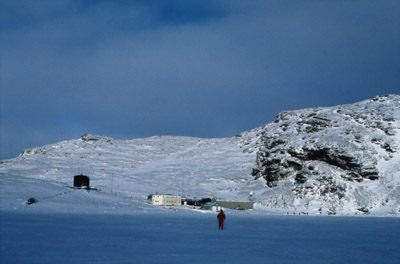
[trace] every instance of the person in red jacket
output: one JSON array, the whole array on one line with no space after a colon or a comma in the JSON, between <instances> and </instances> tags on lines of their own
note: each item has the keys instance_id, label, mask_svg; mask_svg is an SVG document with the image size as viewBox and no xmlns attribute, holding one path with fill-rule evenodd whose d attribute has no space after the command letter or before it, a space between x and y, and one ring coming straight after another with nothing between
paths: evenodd
<instances>
[{"instance_id":1,"label":"person in red jacket","mask_svg":"<svg viewBox=\"0 0 400 264\"><path fill-rule=\"evenodd\" d=\"M224 221L226 217L222 209L221 209L220 213L217 216L219 224L219 229L222 229L223 231L224 225Z\"/></svg>"}]
</instances>

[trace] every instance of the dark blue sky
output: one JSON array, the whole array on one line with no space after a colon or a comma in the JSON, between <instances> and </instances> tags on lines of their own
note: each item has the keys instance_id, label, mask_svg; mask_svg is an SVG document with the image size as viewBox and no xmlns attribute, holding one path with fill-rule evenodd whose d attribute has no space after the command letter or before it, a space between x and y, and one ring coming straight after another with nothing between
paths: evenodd
<instances>
[{"instance_id":1,"label":"dark blue sky","mask_svg":"<svg viewBox=\"0 0 400 264\"><path fill-rule=\"evenodd\" d=\"M274 1L208 0L190 1L94 1L60 0L16 1L0 0L0 144L0 159L18 155L23 149L57 142L62 140L76 138L85 133L102 134L122 139L162 135L181 135L201 137L228 137L270 122L279 111L351 103L370 98L379 94L400 93L400 1L340 0Z\"/></svg>"}]
</instances>

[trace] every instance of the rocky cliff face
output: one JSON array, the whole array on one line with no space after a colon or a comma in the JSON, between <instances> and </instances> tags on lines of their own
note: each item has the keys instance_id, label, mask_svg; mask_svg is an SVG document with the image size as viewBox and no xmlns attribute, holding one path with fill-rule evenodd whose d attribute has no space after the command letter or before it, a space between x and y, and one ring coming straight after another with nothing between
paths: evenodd
<instances>
[{"instance_id":1,"label":"rocky cliff face","mask_svg":"<svg viewBox=\"0 0 400 264\"><path fill-rule=\"evenodd\" d=\"M389 203L395 203L390 210L399 211L400 146L400 95L385 95L375 97L369 100L350 105L341 105L336 107L307 109L295 111L285 111L278 114L274 120L263 128L261 140L262 146L258 152L253 174L257 178L264 178L267 184L271 189L264 193L262 205L281 209L300 210L306 212L316 209L331 214L350 209L356 212L364 213L374 209L385 207Z\"/></svg>"}]
</instances>

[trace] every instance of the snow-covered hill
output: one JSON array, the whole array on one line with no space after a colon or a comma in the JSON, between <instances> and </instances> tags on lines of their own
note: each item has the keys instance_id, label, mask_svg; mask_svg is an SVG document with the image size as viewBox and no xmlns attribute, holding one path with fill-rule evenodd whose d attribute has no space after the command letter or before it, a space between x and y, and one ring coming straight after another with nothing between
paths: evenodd
<instances>
[{"instance_id":1,"label":"snow-covered hill","mask_svg":"<svg viewBox=\"0 0 400 264\"><path fill-rule=\"evenodd\" d=\"M0 162L1 198L2 208L20 208L29 197L33 196L40 201L37 206L51 205L53 210L68 207L72 202L71 211L82 206L81 201L88 205L85 210L99 209L104 210L115 209L126 211L147 207L147 195L156 193L182 195L189 198L212 197L233 200L247 200L251 191L265 188L265 181L261 179L256 181L251 174L251 169L254 164L257 149L255 145L256 137L253 132L248 132L246 137L207 139L171 136L157 136L148 138L127 140L117 140L106 136L84 135L78 139L26 150L17 158ZM82 173L89 176L93 187L97 188L98 192L72 191L68 187L73 185L73 176ZM62 194L66 189L68 194ZM59 197L53 195L61 193Z\"/></svg>"},{"instance_id":2,"label":"snow-covered hill","mask_svg":"<svg viewBox=\"0 0 400 264\"><path fill-rule=\"evenodd\" d=\"M18 158L0 161L1 195L1 210L26 210L25 200L34 195L40 202L34 206L43 210L80 211L106 211L127 212L153 208L146 201L148 194L158 193L182 195L189 198L213 197L225 200L256 201L256 212L300 213L353 215L367 212L372 215L400 215L400 95L389 95L376 97L356 104L325 108L308 109L279 113L273 122L230 138L219 138L209 139L169 136L159 136L141 139L119 140L104 136L84 135L78 139L26 150ZM72 191L68 188L73 182L73 176L81 173L90 176L92 186L98 188L96 192Z\"/></svg>"},{"instance_id":3,"label":"snow-covered hill","mask_svg":"<svg viewBox=\"0 0 400 264\"><path fill-rule=\"evenodd\" d=\"M264 178L271 188L266 191L259 200L262 205L269 208L295 209L304 212L328 214L350 214L370 212L374 214L389 215L398 215L400 211L400 95L395 95L376 96L371 99L354 104L325 108L317 108L286 112L282 112L270 123L263 128L262 139L263 145L257 155L257 161L253 173L258 178Z\"/></svg>"}]
</instances>

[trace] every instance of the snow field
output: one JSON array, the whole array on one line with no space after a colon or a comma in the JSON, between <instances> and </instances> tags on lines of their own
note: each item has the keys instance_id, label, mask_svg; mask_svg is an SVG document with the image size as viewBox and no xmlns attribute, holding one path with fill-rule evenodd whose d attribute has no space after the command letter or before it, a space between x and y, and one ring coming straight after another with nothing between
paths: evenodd
<instances>
[{"instance_id":1,"label":"snow field","mask_svg":"<svg viewBox=\"0 0 400 264\"><path fill-rule=\"evenodd\" d=\"M83 214L2 212L0 223L1 231L0 250L0 262L12 264L35 263L45 264L52 263L176 263L327 263L400 263L400 254L398 247L400 240L400 220L396 218L371 218L296 216L267 216L245 215L232 211L227 212L226 229L222 231L217 229L216 214L195 214L184 211L167 210L161 213L147 212L131 214Z\"/></svg>"}]
</instances>

